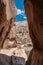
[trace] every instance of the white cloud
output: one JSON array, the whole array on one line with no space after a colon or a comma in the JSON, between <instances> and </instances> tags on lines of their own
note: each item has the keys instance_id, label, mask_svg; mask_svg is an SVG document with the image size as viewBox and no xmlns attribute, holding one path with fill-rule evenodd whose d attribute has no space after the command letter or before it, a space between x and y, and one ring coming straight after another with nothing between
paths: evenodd
<instances>
[{"instance_id":1,"label":"white cloud","mask_svg":"<svg viewBox=\"0 0 43 65\"><path fill-rule=\"evenodd\" d=\"M24 10L17 9L17 15L22 14L24 14Z\"/></svg>"},{"instance_id":2,"label":"white cloud","mask_svg":"<svg viewBox=\"0 0 43 65\"><path fill-rule=\"evenodd\" d=\"M28 19L27 18L25 14L25 11L20 9L17 9L17 15L19 15L23 17L24 19Z\"/></svg>"},{"instance_id":3,"label":"white cloud","mask_svg":"<svg viewBox=\"0 0 43 65\"><path fill-rule=\"evenodd\" d=\"M25 16L22 18L27 19L27 17Z\"/></svg>"}]
</instances>

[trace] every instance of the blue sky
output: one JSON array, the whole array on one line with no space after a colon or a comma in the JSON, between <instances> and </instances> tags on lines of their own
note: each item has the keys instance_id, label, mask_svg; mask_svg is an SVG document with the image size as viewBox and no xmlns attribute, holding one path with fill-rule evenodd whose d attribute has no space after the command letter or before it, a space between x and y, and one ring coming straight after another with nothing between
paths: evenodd
<instances>
[{"instance_id":1,"label":"blue sky","mask_svg":"<svg viewBox=\"0 0 43 65\"><path fill-rule=\"evenodd\" d=\"M17 8L17 13L16 18L16 22L26 20L26 17L24 7L24 0L14 0L15 4Z\"/></svg>"}]
</instances>

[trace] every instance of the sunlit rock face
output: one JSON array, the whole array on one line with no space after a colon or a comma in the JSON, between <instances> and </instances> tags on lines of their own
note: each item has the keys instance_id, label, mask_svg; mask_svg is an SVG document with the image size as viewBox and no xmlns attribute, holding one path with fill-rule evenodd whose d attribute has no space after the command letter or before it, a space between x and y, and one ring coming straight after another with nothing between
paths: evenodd
<instances>
[{"instance_id":1,"label":"sunlit rock face","mask_svg":"<svg viewBox=\"0 0 43 65\"><path fill-rule=\"evenodd\" d=\"M15 5L14 0L8 0L10 1L10 5L12 9L13 13L13 17L15 18L16 17L17 9Z\"/></svg>"},{"instance_id":2,"label":"sunlit rock face","mask_svg":"<svg viewBox=\"0 0 43 65\"><path fill-rule=\"evenodd\" d=\"M7 19L9 20L12 17L12 20L11 21L12 21L11 28L9 33L4 43L3 48L12 48L12 47L16 47L17 46L17 42L16 42L16 25L15 25L16 12L17 12L16 8L13 0L7 0L9 3L8 7L7 7L7 16L8 18ZM10 7L10 9L8 9ZM11 12L9 13L9 12ZM10 14L10 13L12 13ZM12 16L10 17L10 16ZM11 10L11 11L10 11Z\"/></svg>"},{"instance_id":3,"label":"sunlit rock face","mask_svg":"<svg viewBox=\"0 0 43 65\"><path fill-rule=\"evenodd\" d=\"M16 9L14 4L13 2L14 7L14 11L11 4L11 1L9 0L0 0L0 47L3 47L4 42L9 33L11 28L14 24L16 15ZM13 1L14 0L12 0L12 1ZM14 15L14 13L15 13L15 14Z\"/></svg>"},{"instance_id":4,"label":"sunlit rock face","mask_svg":"<svg viewBox=\"0 0 43 65\"><path fill-rule=\"evenodd\" d=\"M6 9L7 18L8 20L13 17L14 19L16 15L16 8L13 0L6 0L7 4Z\"/></svg>"},{"instance_id":5,"label":"sunlit rock face","mask_svg":"<svg viewBox=\"0 0 43 65\"><path fill-rule=\"evenodd\" d=\"M43 1L42 0L24 0L25 12L27 17L27 21L28 21L29 29L30 32L29 33L30 33L30 37L31 37L33 44L33 49L32 52L30 53L30 56L29 56L28 60L30 59L30 62L28 61L27 62L26 65L43 65L43 62L42 61L43 61L43 12L42 11L43 11ZM37 58L37 59L36 59ZM31 59L32 59L32 60ZM30 63L30 64L29 64Z\"/></svg>"}]
</instances>

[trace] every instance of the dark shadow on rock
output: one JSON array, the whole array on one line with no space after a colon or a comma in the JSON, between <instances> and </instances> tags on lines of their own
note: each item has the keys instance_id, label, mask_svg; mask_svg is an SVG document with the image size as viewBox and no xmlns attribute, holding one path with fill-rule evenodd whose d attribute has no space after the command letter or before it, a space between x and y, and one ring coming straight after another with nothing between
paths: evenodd
<instances>
[{"instance_id":1,"label":"dark shadow on rock","mask_svg":"<svg viewBox=\"0 0 43 65\"><path fill-rule=\"evenodd\" d=\"M29 56L25 64L26 65L31 65L32 58L33 50L33 48L30 52Z\"/></svg>"},{"instance_id":2,"label":"dark shadow on rock","mask_svg":"<svg viewBox=\"0 0 43 65\"><path fill-rule=\"evenodd\" d=\"M24 65L25 63L25 59L22 57L12 56L12 65Z\"/></svg>"},{"instance_id":3,"label":"dark shadow on rock","mask_svg":"<svg viewBox=\"0 0 43 65\"><path fill-rule=\"evenodd\" d=\"M12 56L8 56L4 54L0 54L0 65L24 65L25 63L25 59L22 57Z\"/></svg>"},{"instance_id":4,"label":"dark shadow on rock","mask_svg":"<svg viewBox=\"0 0 43 65\"><path fill-rule=\"evenodd\" d=\"M0 54L0 65L11 65L11 57L3 54Z\"/></svg>"}]
</instances>

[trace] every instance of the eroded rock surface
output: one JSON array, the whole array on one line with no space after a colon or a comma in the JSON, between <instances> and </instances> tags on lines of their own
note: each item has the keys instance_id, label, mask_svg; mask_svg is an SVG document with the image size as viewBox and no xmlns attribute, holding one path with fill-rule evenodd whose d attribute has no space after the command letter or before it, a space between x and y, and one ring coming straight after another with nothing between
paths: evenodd
<instances>
[{"instance_id":1,"label":"eroded rock surface","mask_svg":"<svg viewBox=\"0 0 43 65\"><path fill-rule=\"evenodd\" d=\"M11 65L11 57L3 54L0 54L0 65Z\"/></svg>"},{"instance_id":2,"label":"eroded rock surface","mask_svg":"<svg viewBox=\"0 0 43 65\"><path fill-rule=\"evenodd\" d=\"M16 35L17 43L20 44L26 44L31 42L31 39L29 33L27 20L20 22L16 22Z\"/></svg>"},{"instance_id":3,"label":"eroded rock surface","mask_svg":"<svg viewBox=\"0 0 43 65\"><path fill-rule=\"evenodd\" d=\"M27 61L26 65L43 65L43 11L42 13L43 9L43 0L24 0L25 11L26 13L28 24L30 36L32 40L33 48L32 52L30 53L31 55L28 59L30 62Z\"/></svg>"},{"instance_id":4,"label":"eroded rock surface","mask_svg":"<svg viewBox=\"0 0 43 65\"><path fill-rule=\"evenodd\" d=\"M24 65L27 59L27 56L24 50L23 49L15 48L12 48L8 49L1 49L0 52L0 64L3 65L16 65L14 64L19 65Z\"/></svg>"},{"instance_id":5,"label":"eroded rock surface","mask_svg":"<svg viewBox=\"0 0 43 65\"><path fill-rule=\"evenodd\" d=\"M8 42L7 43L4 43L6 41L6 39L10 38L9 39L12 38L15 39L15 37L14 36L9 36L9 37L7 37L8 36L8 34L11 34L11 33L9 33L11 29L12 30L12 35L13 35L13 33L14 33L14 35L16 34L14 33L15 31L12 30L12 26L15 25L14 23L15 22L16 14L17 11L16 11L16 8L15 6L13 0L10 1L10 0L0 0L0 48L4 47L3 48L9 47L8 46L6 46L6 44L10 44ZM15 29L14 30L15 30Z\"/></svg>"},{"instance_id":6,"label":"eroded rock surface","mask_svg":"<svg viewBox=\"0 0 43 65\"><path fill-rule=\"evenodd\" d=\"M2 54L0 54L0 65L24 65L25 63L25 59L21 57L13 56L9 56Z\"/></svg>"},{"instance_id":7,"label":"eroded rock surface","mask_svg":"<svg viewBox=\"0 0 43 65\"><path fill-rule=\"evenodd\" d=\"M5 39L9 31L11 26L11 22L7 20L6 15L6 5L4 4L5 3L0 0L0 49L2 47Z\"/></svg>"}]
</instances>

